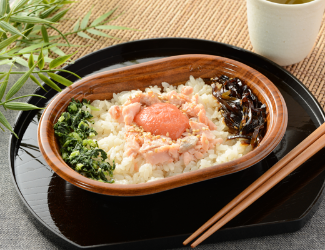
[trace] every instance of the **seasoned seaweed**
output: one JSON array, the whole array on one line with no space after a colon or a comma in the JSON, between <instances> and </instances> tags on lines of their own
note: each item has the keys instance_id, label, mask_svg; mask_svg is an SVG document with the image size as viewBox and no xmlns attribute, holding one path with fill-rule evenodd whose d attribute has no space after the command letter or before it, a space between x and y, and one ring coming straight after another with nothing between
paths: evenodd
<instances>
[{"instance_id":1,"label":"seasoned seaweed","mask_svg":"<svg viewBox=\"0 0 325 250\"><path fill-rule=\"evenodd\" d=\"M259 101L257 97L253 93L249 87L236 77L231 79L225 75L220 75L222 76L209 79L208 80L212 82L212 93L219 102L221 106L221 112L224 118L224 121L233 135L228 137L228 139L242 138L249 142L255 148L262 140L266 131L266 118L267 116L266 105ZM217 84L222 86L219 89Z\"/></svg>"}]
</instances>

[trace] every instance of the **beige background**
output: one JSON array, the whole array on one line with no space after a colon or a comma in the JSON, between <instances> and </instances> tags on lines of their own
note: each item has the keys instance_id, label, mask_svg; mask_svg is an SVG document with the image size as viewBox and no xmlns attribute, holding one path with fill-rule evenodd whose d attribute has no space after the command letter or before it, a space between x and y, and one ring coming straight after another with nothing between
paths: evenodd
<instances>
[{"instance_id":1,"label":"beige background","mask_svg":"<svg viewBox=\"0 0 325 250\"><path fill-rule=\"evenodd\" d=\"M141 30L143 31L113 30L105 30L107 34L120 38L120 40L116 40L92 35L91 36L97 40L91 40L74 35L70 36L71 43L90 46L78 48L79 52L75 55L75 59L102 48L118 43L141 39L163 37L185 37L205 39L231 44L245 49L253 51L249 38L247 23L246 8L246 1L242 0L96 0L92 1L86 0L79 0L67 14L62 22L61 30L65 32L71 31L74 24L80 17L82 17L93 7L90 22L102 14L112 9L117 8L113 17L121 16L108 24L123 26ZM306 59L297 64L285 67L289 71L307 86L325 109L325 100L323 87L325 82L325 61L324 34L325 24L324 19L317 39L314 48ZM65 52L73 52L76 48L65 48Z\"/></svg>"}]
</instances>

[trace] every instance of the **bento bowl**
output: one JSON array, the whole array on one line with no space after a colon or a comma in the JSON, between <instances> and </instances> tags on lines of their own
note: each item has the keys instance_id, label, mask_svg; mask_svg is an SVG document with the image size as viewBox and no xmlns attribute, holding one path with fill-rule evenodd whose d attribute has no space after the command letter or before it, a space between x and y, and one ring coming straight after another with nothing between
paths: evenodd
<instances>
[{"instance_id":1,"label":"bento bowl","mask_svg":"<svg viewBox=\"0 0 325 250\"><path fill-rule=\"evenodd\" d=\"M240 62L227 58L209 55L191 54L170 57L99 73L83 78L56 95L42 114L38 129L38 142L40 150L46 161L53 171L68 182L83 189L97 193L116 196L136 196L152 194L188 185L244 170L259 162L272 152L282 139L286 130L288 118L287 108L283 97L275 85L266 77L256 70ZM60 148L53 127L61 115L66 109L72 98L79 100L86 99L91 101L96 100L110 100L114 93L139 89L143 90L148 87L156 85L161 87L163 82L167 82L172 85L184 84L191 75L196 78L209 78L221 75L224 74L231 78L238 77L251 88L252 92L266 105L267 113L267 120L266 133L260 144L250 152L239 158L228 162L154 181L137 184L109 184L90 179L80 174L67 165L61 157Z\"/></svg>"}]
</instances>

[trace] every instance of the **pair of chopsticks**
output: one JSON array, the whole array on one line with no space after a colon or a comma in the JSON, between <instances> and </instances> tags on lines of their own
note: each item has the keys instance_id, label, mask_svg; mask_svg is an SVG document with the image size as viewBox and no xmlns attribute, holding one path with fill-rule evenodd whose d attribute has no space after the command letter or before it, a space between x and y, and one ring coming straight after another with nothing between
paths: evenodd
<instances>
[{"instance_id":1,"label":"pair of chopsticks","mask_svg":"<svg viewBox=\"0 0 325 250\"><path fill-rule=\"evenodd\" d=\"M302 164L324 147L325 147L325 123L324 123L279 161L236 197L216 214L182 243L186 245L200 235L202 235L190 245L194 248L231 220L264 194L277 184Z\"/></svg>"}]
</instances>

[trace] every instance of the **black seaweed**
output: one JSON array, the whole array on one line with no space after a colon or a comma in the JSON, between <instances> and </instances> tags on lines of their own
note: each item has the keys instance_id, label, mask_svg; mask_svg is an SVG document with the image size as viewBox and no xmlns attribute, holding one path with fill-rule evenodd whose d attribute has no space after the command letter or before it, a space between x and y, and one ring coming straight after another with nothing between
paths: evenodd
<instances>
[{"instance_id":1,"label":"black seaweed","mask_svg":"<svg viewBox=\"0 0 325 250\"><path fill-rule=\"evenodd\" d=\"M55 134L59 141L62 158L72 169L89 178L100 181L110 183L114 183L113 175L113 171L115 168L115 162L111 165L104 161L108 158L106 152L98 148L97 142L88 138L96 135L97 133L94 129L89 126L91 122L92 115L88 111L82 110L82 106L85 105L92 108L89 104L90 102L83 98L82 102L72 99L67 109L67 112L63 112L54 127Z\"/></svg>"},{"instance_id":2,"label":"black seaweed","mask_svg":"<svg viewBox=\"0 0 325 250\"><path fill-rule=\"evenodd\" d=\"M255 148L262 140L266 131L266 118L267 116L266 105L259 101L248 86L242 82L239 78L234 78L230 79L227 75L220 75L222 76L209 79L208 80L212 82L212 93L220 103L221 107L221 111L225 122L233 136L229 136L228 139L243 138ZM217 88L217 84L222 84L221 88Z\"/></svg>"}]
</instances>

